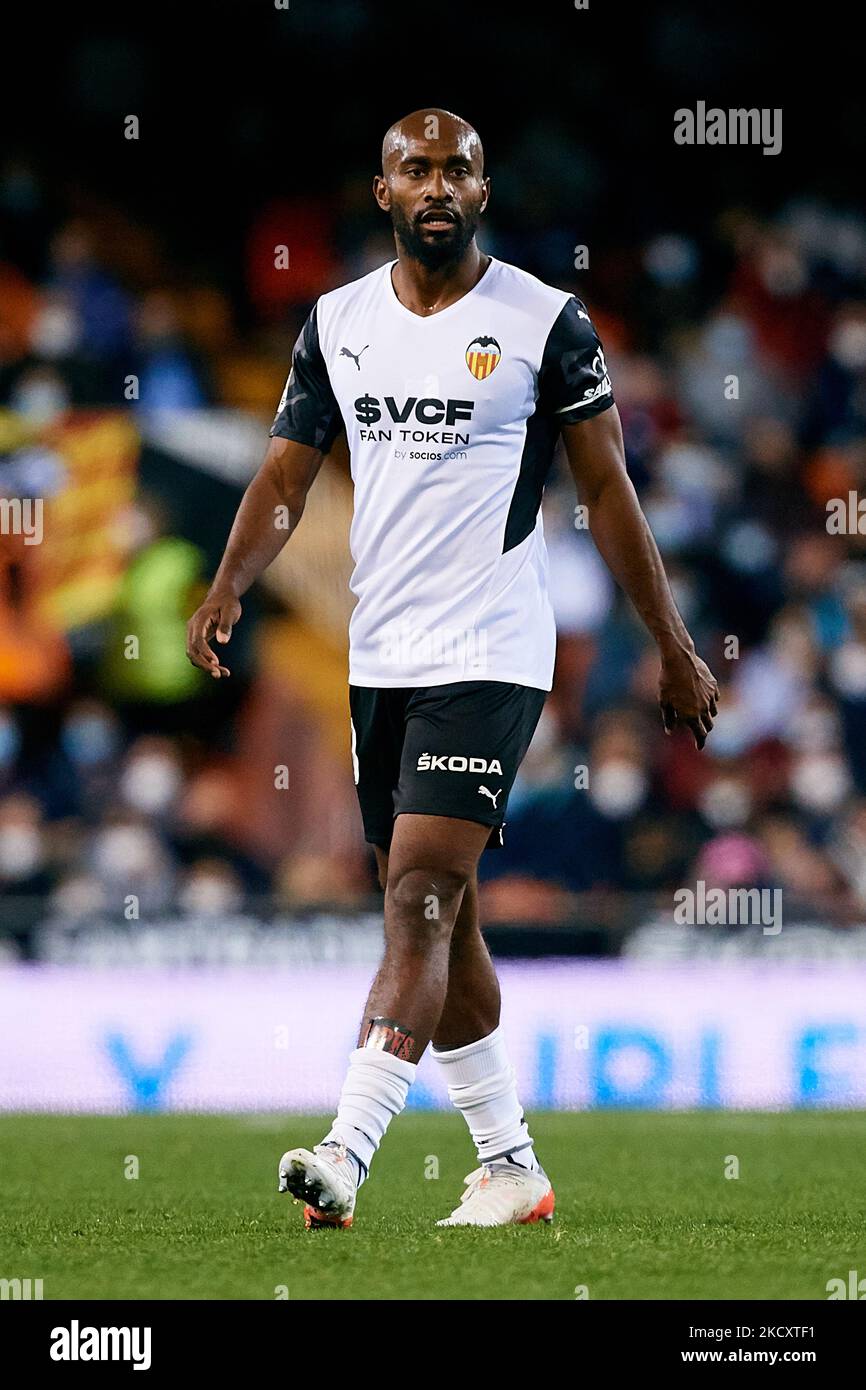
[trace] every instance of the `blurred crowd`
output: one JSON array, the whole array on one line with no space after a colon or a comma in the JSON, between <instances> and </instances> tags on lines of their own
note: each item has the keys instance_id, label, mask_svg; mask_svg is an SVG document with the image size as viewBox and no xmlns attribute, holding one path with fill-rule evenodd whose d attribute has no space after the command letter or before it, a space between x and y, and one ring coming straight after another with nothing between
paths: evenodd
<instances>
[{"instance_id":1,"label":"blurred crowd","mask_svg":"<svg viewBox=\"0 0 866 1390\"><path fill-rule=\"evenodd\" d=\"M699 754L687 736L665 737L655 707L658 664L584 534L570 531L571 496L562 482L545 510L561 641L557 687L509 808L508 899L491 884L490 905L510 915L518 887L535 916L542 912L541 877L551 913L562 910L562 891L613 885L638 892L662 892L703 879L710 886L780 887L799 911L861 915L866 908L866 517L855 512L866 478L866 222L805 201L791 204L770 222L733 210L721 221L732 255L717 297L695 314L702 250L685 236L665 235L638 249L642 273L635 272L637 312L600 317L625 435L628 463L688 627L722 687L719 717L705 750ZM844 502L845 526L830 521Z\"/></svg>"},{"instance_id":2,"label":"blurred crowd","mask_svg":"<svg viewBox=\"0 0 866 1390\"><path fill-rule=\"evenodd\" d=\"M796 901L850 920L866 913L866 530L828 528L827 502L866 495L866 220L817 201L790 201L771 217L732 207L700 238L672 229L615 250L590 243L588 270L573 269L574 232L550 208L545 227L497 217L495 198L481 238L484 248L586 298L604 342L625 434L629 469L662 552L684 618L722 687L718 721L703 754L683 735L664 737L656 706L657 658L579 523L560 461L547 493L544 512L560 641L556 685L510 801L504 847L485 854L482 873L488 919L554 920L568 913L570 895L587 889L661 895L699 878L714 886L780 886ZM387 228L373 215L361 174L347 179L332 203L280 199L260 208L247 229L232 287L183 272L150 229L134 225L110 205L58 209L34 167L11 161L0 173L0 410L42 429L78 410L251 409L272 410L296 332L317 293L362 273L391 255ZM358 903L374 888L347 766L340 774L338 812L345 828L326 845L307 843L289 855L255 848L242 835L238 757L255 706L238 699L226 713L218 755L200 729L208 694L177 677L175 692L122 692L72 633L69 666L31 700L22 700L0 664L0 912L26 924L44 905L71 922L95 913L231 913L251 900ZM170 516L161 536L176 543L178 613L203 579L195 534L173 537ZM15 563L2 567L4 612L14 605ZM9 459L0 456L0 496L15 492ZM290 247L290 275L274 268L273 247ZM303 700L304 671L297 670L293 696Z\"/></svg>"}]
</instances>

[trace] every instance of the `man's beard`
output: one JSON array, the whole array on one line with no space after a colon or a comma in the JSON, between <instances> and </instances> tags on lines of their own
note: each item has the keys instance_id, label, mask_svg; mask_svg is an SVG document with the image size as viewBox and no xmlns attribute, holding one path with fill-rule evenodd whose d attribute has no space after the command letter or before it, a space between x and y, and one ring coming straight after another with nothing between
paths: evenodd
<instances>
[{"instance_id":1,"label":"man's beard","mask_svg":"<svg viewBox=\"0 0 866 1390\"><path fill-rule=\"evenodd\" d=\"M451 210L455 219L453 232L436 240L426 239L417 220L409 220L397 206L392 205L391 216L395 234L403 249L409 257L418 261L428 270L436 270L461 259L475 235L480 218L477 212L465 217Z\"/></svg>"}]
</instances>

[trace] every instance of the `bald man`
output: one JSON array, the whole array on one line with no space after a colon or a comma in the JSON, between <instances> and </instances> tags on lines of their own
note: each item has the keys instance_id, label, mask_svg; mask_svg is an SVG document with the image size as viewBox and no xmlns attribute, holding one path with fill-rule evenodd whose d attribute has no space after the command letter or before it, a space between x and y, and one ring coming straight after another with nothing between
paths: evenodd
<instances>
[{"instance_id":1,"label":"bald man","mask_svg":"<svg viewBox=\"0 0 866 1390\"><path fill-rule=\"evenodd\" d=\"M555 1196L527 1128L500 1023L500 986L479 928L476 870L482 851L502 841L508 795L552 684L555 638L540 506L555 447L560 437L597 546L657 642L660 660L659 702L666 730L685 725L702 748L716 712L717 686L677 613L658 553L626 472L620 426L603 348L580 300L480 251L475 236L491 191L479 135L465 120L441 109L415 111L388 129L372 194L393 225L397 259L318 300L299 337L263 464L242 501L211 591L188 625L189 659L219 680L230 673L209 643L226 644L241 613L240 597L277 554L299 521L322 459L345 430L355 486L349 677L351 756L366 838L374 847L384 894L384 955L371 989L331 1130L313 1150L289 1149L279 1163L279 1188L303 1200L307 1228L351 1226L358 1194L390 1121L401 1111L428 1043L454 1105L465 1116L479 1159L457 1208L438 1225L494 1226L552 1221Z\"/></svg>"}]
</instances>

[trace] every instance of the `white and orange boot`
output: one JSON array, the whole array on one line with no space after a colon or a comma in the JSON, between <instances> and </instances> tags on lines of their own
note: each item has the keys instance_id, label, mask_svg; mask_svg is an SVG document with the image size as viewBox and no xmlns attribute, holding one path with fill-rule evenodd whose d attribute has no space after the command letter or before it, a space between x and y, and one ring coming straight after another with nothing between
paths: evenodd
<instances>
[{"instance_id":1,"label":"white and orange boot","mask_svg":"<svg viewBox=\"0 0 866 1390\"><path fill-rule=\"evenodd\" d=\"M313 1230L329 1227L346 1229L352 1226L357 1189L356 1175L357 1171L356 1162L343 1146L332 1144L316 1145L313 1150L298 1148L288 1151L282 1156L279 1166L279 1192L288 1192L298 1201L305 1201L304 1217L306 1229Z\"/></svg>"},{"instance_id":2,"label":"white and orange boot","mask_svg":"<svg viewBox=\"0 0 866 1390\"><path fill-rule=\"evenodd\" d=\"M436 1226L466 1226L493 1227L514 1224L552 1223L555 1205L555 1196L549 1179L542 1169L532 1171L515 1164L493 1162L482 1166L466 1177L467 1186L459 1205L448 1217L438 1221Z\"/></svg>"}]
</instances>

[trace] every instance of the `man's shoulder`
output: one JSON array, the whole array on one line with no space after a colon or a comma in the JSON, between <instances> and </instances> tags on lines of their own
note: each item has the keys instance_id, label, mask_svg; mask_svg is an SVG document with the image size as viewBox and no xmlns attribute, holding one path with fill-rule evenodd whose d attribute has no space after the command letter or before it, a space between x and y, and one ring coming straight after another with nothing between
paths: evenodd
<instances>
[{"instance_id":1,"label":"man's shoulder","mask_svg":"<svg viewBox=\"0 0 866 1390\"><path fill-rule=\"evenodd\" d=\"M497 273L495 285L492 291L496 296L513 302L516 306L553 322L567 303L574 298L573 292L561 289L548 284L529 272L508 262L496 261Z\"/></svg>"},{"instance_id":2,"label":"man's shoulder","mask_svg":"<svg viewBox=\"0 0 866 1390\"><path fill-rule=\"evenodd\" d=\"M320 295L316 304L317 318L330 317L344 310L359 301L365 300L370 294L378 292L386 270L390 262L386 262L360 277L335 288Z\"/></svg>"}]
</instances>

